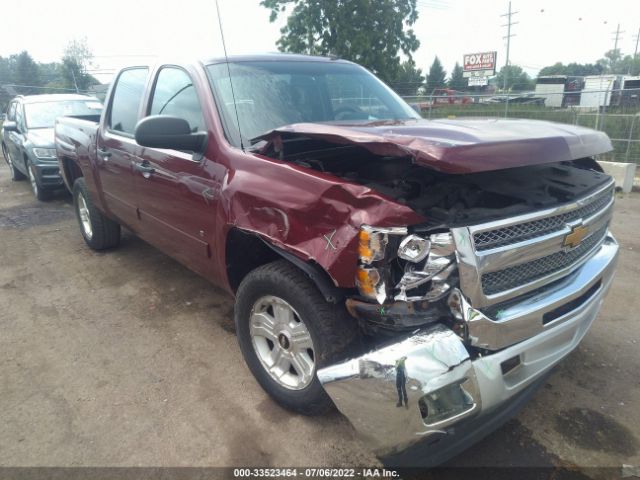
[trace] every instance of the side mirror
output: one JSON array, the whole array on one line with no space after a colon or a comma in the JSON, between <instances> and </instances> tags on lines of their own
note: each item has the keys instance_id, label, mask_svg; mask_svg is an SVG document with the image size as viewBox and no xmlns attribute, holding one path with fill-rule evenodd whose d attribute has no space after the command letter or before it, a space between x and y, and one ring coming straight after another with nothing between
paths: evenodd
<instances>
[{"instance_id":1,"label":"side mirror","mask_svg":"<svg viewBox=\"0 0 640 480\"><path fill-rule=\"evenodd\" d=\"M190 151L199 154L203 153L207 142L207 133L203 132L198 132L192 133L189 124L185 119L173 116L157 115L142 118L137 124L135 130L135 139L138 144L146 147Z\"/></svg>"},{"instance_id":2,"label":"side mirror","mask_svg":"<svg viewBox=\"0 0 640 480\"><path fill-rule=\"evenodd\" d=\"M2 126L3 130L7 132L18 132L17 122L13 121L5 121Z\"/></svg>"}]
</instances>

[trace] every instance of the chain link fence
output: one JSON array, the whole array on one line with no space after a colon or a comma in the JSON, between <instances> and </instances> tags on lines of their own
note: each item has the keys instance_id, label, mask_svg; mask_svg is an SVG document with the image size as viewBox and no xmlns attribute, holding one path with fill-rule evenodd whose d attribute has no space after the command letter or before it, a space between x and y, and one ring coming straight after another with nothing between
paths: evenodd
<instances>
[{"instance_id":1,"label":"chain link fence","mask_svg":"<svg viewBox=\"0 0 640 480\"><path fill-rule=\"evenodd\" d=\"M581 92L548 93L540 94L533 93L515 94L484 95L456 92L448 94L421 96L408 96L402 97L426 118L491 117L537 119L587 127L605 132L611 139L614 149L611 153L601 156L601 160L640 163L640 88L621 90L585 90ZM560 107L553 107L548 105L563 105Z\"/></svg>"}]
</instances>

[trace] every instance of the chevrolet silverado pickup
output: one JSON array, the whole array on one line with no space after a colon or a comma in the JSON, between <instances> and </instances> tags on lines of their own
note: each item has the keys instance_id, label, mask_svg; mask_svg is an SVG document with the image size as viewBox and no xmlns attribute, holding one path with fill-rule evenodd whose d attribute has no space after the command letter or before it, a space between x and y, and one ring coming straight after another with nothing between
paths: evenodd
<instances>
[{"instance_id":1,"label":"chevrolet silverado pickup","mask_svg":"<svg viewBox=\"0 0 640 480\"><path fill-rule=\"evenodd\" d=\"M55 129L57 155L64 182L72 192L81 235L92 250L112 249L118 245L122 226L235 296L235 325L241 352L256 380L281 405L304 414L320 414L335 405L381 456L398 454L414 444L436 464L493 430L544 381L545 375L577 346L594 321L613 276L619 246L609 231L615 186L594 159L612 148L606 134L581 127L528 120L484 119L425 120L365 68L340 59L277 54L131 67L121 70L112 84L99 123L75 118L58 118Z\"/></svg>"}]
</instances>

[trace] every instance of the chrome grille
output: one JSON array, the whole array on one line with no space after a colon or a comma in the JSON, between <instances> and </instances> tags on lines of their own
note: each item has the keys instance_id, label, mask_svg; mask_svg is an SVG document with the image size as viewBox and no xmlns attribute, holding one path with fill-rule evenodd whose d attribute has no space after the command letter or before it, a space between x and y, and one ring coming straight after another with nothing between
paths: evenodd
<instances>
[{"instance_id":1,"label":"chrome grille","mask_svg":"<svg viewBox=\"0 0 640 480\"><path fill-rule=\"evenodd\" d=\"M475 308L483 308L501 303L538 289L571 273L589 256L596 251L608 235L607 230L612 214L614 183L612 179L608 184L596 191L571 203L523 215L465 227L452 228L458 260L458 268L461 290ZM577 225L588 234L576 248L567 251L565 244Z\"/></svg>"},{"instance_id":2,"label":"chrome grille","mask_svg":"<svg viewBox=\"0 0 640 480\"><path fill-rule=\"evenodd\" d=\"M566 252L562 251L525 263L494 272L482 274L482 286L485 294L490 295L513 288L517 288L561 270L577 262L603 240L607 231L607 225L589 236L576 248Z\"/></svg>"},{"instance_id":3,"label":"chrome grille","mask_svg":"<svg viewBox=\"0 0 640 480\"><path fill-rule=\"evenodd\" d=\"M613 187L605 190L596 196L587 204L579 208L565 213L528 222L476 233L473 238L476 250L481 251L513 244L537 237L563 229L567 223L586 218L601 210L608 205L613 194Z\"/></svg>"}]
</instances>

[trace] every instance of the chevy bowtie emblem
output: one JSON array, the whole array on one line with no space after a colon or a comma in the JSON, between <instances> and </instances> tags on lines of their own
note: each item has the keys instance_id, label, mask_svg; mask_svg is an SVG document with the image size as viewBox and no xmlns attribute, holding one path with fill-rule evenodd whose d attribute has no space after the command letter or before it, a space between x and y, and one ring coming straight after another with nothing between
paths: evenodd
<instances>
[{"instance_id":1,"label":"chevy bowtie emblem","mask_svg":"<svg viewBox=\"0 0 640 480\"><path fill-rule=\"evenodd\" d=\"M580 245L580 244L587 234L589 230L588 228L582 225L578 225L573 227L570 233L566 235L563 242L563 246L569 248L574 248Z\"/></svg>"}]
</instances>

